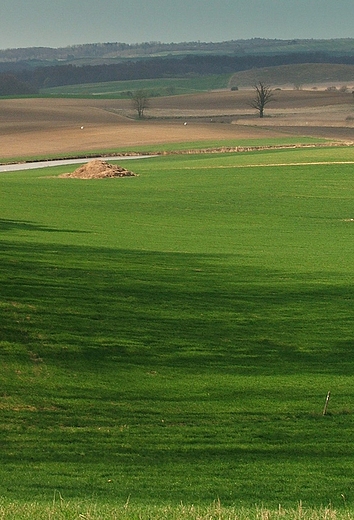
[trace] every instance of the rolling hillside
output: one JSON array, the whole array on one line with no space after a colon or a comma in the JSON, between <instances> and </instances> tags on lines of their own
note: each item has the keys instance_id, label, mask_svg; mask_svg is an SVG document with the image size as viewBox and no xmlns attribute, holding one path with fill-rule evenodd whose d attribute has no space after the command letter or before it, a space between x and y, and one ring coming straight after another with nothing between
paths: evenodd
<instances>
[{"instance_id":1,"label":"rolling hillside","mask_svg":"<svg viewBox=\"0 0 354 520\"><path fill-rule=\"evenodd\" d=\"M0 63L21 63L31 68L59 63L81 65L86 64L95 65L104 63L109 64L131 59L146 59L151 57L194 55L227 55L231 56L262 55L274 55L300 53L325 53L332 56L352 56L354 51L354 38L348 38L321 40L311 39L295 39L289 40L253 38L244 40L234 40L219 42L203 42L199 41L171 43L151 42L128 44L120 42L98 43L90 43L59 48L39 47L8 49L0 49Z\"/></svg>"},{"instance_id":2,"label":"rolling hillside","mask_svg":"<svg viewBox=\"0 0 354 520\"><path fill-rule=\"evenodd\" d=\"M229 86L249 87L260 81L270 84L274 86L291 85L295 87L317 84L326 84L330 87L333 84L343 83L351 89L354 84L354 65L350 65L323 63L305 63L301 64L274 66L241 71L234 74L230 79Z\"/></svg>"}]
</instances>

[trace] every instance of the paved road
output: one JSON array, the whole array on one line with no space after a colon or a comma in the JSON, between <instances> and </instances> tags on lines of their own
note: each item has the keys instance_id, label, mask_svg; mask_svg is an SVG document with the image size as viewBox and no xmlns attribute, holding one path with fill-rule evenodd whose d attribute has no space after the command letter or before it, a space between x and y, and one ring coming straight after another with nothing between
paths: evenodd
<instances>
[{"instance_id":1,"label":"paved road","mask_svg":"<svg viewBox=\"0 0 354 520\"><path fill-rule=\"evenodd\" d=\"M66 165L81 164L89 162L95 159L106 161L118 161L147 158L151 157L153 156L130 156L108 157L95 157L76 159L64 159L44 161L31 162L11 164L4 165L0 165L0 173L7 172L21 171L25 170L58 166Z\"/></svg>"}]
</instances>

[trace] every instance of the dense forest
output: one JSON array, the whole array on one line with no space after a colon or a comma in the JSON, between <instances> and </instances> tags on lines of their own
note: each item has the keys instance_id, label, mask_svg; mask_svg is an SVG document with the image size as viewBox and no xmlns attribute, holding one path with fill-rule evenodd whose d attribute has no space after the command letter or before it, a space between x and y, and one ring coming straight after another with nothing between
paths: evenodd
<instances>
[{"instance_id":1,"label":"dense forest","mask_svg":"<svg viewBox=\"0 0 354 520\"><path fill-rule=\"evenodd\" d=\"M57 62L68 64L85 64L98 64L121 60L171 55L202 54L215 54L239 56L251 55L282 54L305 52L325 52L332 55L346 55L354 53L354 39L347 38L343 39L316 40L312 39L296 39L288 40L253 38L245 40L235 40L219 42L204 42L198 41L174 43L148 42L132 44L118 42L108 43L94 43L69 46L60 48L40 47L9 49L0 50L0 64L17 64L23 68L33 68L40 65L53 65Z\"/></svg>"},{"instance_id":2,"label":"dense forest","mask_svg":"<svg viewBox=\"0 0 354 520\"><path fill-rule=\"evenodd\" d=\"M23 60L46 60L45 56L53 58L54 49L37 48L0 51L0 60L6 56L0 64L0 95L14 95L38 92L41 88L79 84L168 77L181 77L191 75L200 75L233 73L254 68L305 63L323 63L354 64L354 40L346 40L310 41L306 40L286 41L254 39L241 42L225 42L218 44L191 43L187 44L165 44L153 43L136 45L120 44L93 44L66 48L66 56L62 62L48 62L44 65L34 66ZM88 64L70 63L66 59L73 56L77 49L77 56L91 56ZM95 63L98 56L120 56L120 61ZM122 59L122 53L127 52L139 54L139 57ZM165 56L153 56L162 48L171 51ZM145 48L147 56L143 57L141 52ZM260 46L263 42L262 53Z\"/></svg>"},{"instance_id":3,"label":"dense forest","mask_svg":"<svg viewBox=\"0 0 354 520\"><path fill-rule=\"evenodd\" d=\"M36 94L38 91L38 89L28 82L19 80L15 75L11 74L7 74L3 73L5 74L0 74L0 96L8 96L25 95Z\"/></svg>"},{"instance_id":4,"label":"dense forest","mask_svg":"<svg viewBox=\"0 0 354 520\"><path fill-rule=\"evenodd\" d=\"M179 77L194 74L200 75L232 73L253 68L303 63L331 63L354 64L354 56L335 58L322 53L306 54L297 54L274 56L253 56L241 57L219 56L202 56L192 55L179 58L152 58L144 60L132 61L134 60L112 65L86 65L80 66L68 65L44 67L39 67L33 70L27 70L14 73L19 80L30 85L37 89L65 85L141 79L148 79L166 77Z\"/></svg>"}]
</instances>

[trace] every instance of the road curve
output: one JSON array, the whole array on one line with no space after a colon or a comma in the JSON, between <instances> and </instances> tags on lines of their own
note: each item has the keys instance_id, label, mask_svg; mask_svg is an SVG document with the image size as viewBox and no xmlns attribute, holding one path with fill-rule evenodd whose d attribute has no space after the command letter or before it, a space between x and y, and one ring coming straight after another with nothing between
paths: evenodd
<instances>
[{"instance_id":1,"label":"road curve","mask_svg":"<svg viewBox=\"0 0 354 520\"><path fill-rule=\"evenodd\" d=\"M44 168L56 166L62 166L78 164L83 164L91 161L97 159L104 161L117 161L139 159L143 159L153 157L152 155L136 155L132 156L121 156L99 157L93 157L85 158L48 160L44 161L28 162L21 163L0 165L0 173L20 171L40 168Z\"/></svg>"}]
</instances>

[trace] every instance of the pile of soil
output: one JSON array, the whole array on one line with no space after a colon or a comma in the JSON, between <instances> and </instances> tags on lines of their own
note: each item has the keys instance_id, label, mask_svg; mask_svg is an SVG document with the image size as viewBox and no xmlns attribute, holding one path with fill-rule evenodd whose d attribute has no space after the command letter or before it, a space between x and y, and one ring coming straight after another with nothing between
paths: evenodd
<instances>
[{"instance_id":1,"label":"pile of soil","mask_svg":"<svg viewBox=\"0 0 354 520\"><path fill-rule=\"evenodd\" d=\"M71 173L66 173L59 176L59 177L66 178L91 179L113 178L116 177L128 177L137 176L136 174L118 165L113 165L101 160L93 160L83 165Z\"/></svg>"}]
</instances>

